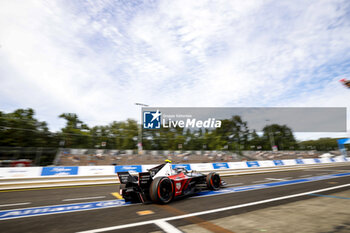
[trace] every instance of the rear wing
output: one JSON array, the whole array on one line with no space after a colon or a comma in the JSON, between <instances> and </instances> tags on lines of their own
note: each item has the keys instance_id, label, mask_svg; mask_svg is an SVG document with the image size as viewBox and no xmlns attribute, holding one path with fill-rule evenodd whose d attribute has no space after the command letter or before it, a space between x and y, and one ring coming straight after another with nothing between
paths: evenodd
<instances>
[{"instance_id":1,"label":"rear wing","mask_svg":"<svg viewBox=\"0 0 350 233\"><path fill-rule=\"evenodd\" d=\"M153 180L151 176L150 172L140 172L139 175L139 186L143 189L149 189L149 187L151 184Z\"/></svg>"},{"instance_id":2,"label":"rear wing","mask_svg":"<svg viewBox=\"0 0 350 233\"><path fill-rule=\"evenodd\" d=\"M137 179L134 177L128 172L117 172L117 174L119 178L121 184L124 184L137 182Z\"/></svg>"}]
</instances>

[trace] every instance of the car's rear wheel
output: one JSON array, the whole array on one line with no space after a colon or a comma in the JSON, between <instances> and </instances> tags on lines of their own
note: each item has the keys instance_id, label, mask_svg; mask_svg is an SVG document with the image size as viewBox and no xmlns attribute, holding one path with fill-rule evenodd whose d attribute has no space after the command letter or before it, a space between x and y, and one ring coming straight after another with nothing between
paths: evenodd
<instances>
[{"instance_id":1,"label":"car's rear wheel","mask_svg":"<svg viewBox=\"0 0 350 233\"><path fill-rule=\"evenodd\" d=\"M156 177L152 182L150 188L150 197L153 202L164 204L169 203L173 198L174 190L174 186L172 181L167 177Z\"/></svg>"},{"instance_id":2,"label":"car's rear wheel","mask_svg":"<svg viewBox=\"0 0 350 233\"><path fill-rule=\"evenodd\" d=\"M206 181L208 189L213 190L218 190L220 187L221 183L221 179L219 175L220 174L214 173L216 172L212 172L208 174L206 178Z\"/></svg>"}]
</instances>

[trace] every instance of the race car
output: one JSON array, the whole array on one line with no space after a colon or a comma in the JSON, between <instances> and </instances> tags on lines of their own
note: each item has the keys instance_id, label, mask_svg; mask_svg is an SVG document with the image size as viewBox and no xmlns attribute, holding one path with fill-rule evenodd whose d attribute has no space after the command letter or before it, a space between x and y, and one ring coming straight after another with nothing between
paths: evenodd
<instances>
[{"instance_id":1,"label":"race car","mask_svg":"<svg viewBox=\"0 0 350 233\"><path fill-rule=\"evenodd\" d=\"M345 86L349 88L350 88L350 80L342 79L339 81Z\"/></svg>"},{"instance_id":2,"label":"race car","mask_svg":"<svg viewBox=\"0 0 350 233\"><path fill-rule=\"evenodd\" d=\"M173 169L170 163L166 161L166 163L159 165L148 170L148 172L142 172L138 173L138 176L132 175L128 172L117 172L121 184L120 187L120 193L126 202L130 202L135 203L139 202L146 203L155 203L166 204L170 202L175 198L187 196L200 192L203 190L217 190L225 184L217 173L212 172L207 175L193 171L189 171L181 167Z\"/></svg>"}]
</instances>

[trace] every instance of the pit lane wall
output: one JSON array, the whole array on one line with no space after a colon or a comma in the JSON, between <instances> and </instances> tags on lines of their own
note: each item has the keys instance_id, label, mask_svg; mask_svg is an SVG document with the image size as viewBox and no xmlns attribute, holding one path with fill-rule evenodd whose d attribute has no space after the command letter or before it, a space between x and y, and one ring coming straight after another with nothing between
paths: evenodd
<instances>
[{"instance_id":1,"label":"pit lane wall","mask_svg":"<svg viewBox=\"0 0 350 233\"><path fill-rule=\"evenodd\" d=\"M28 178L75 177L85 177L90 176L95 177L113 175L120 171L139 172L145 171L157 165L118 165L116 166L69 166L47 167L16 167L0 168L0 181L5 179ZM232 170L264 168L279 168L303 165L311 165L350 162L350 157L338 157L334 158L325 158L303 159L275 160L252 161L236 162L199 163L189 164L172 164L173 168L179 167L183 167L189 170L203 171L228 170Z\"/></svg>"}]
</instances>

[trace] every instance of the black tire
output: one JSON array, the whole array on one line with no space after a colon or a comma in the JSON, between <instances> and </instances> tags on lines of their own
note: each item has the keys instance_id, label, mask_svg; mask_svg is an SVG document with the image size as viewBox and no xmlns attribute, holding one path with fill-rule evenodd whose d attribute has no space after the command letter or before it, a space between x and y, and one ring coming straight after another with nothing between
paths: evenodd
<instances>
[{"instance_id":1,"label":"black tire","mask_svg":"<svg viewBox=\"0 0 350 233\"><path fill-rule=\"evenodd\" d=\"M219 175L220 174L214 173L216 172L212 172L208 174L206 178L206 181L208 189L212 190L216 190L220 189L221 183L221 179Z\"/></svg>"},{"instance_id":2,"label":"black tire","mask_svg":"<svg viewBox=\"0 0 350 233\"><path fill-rule=\"evenodd\" d=\"M163 204L169 203L173 198L174 194L174 185L172 181L167 177L157 177L151 182L149 193L150 191L150 197L153 202Z\"/></svg>"}]
</instances>

